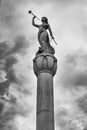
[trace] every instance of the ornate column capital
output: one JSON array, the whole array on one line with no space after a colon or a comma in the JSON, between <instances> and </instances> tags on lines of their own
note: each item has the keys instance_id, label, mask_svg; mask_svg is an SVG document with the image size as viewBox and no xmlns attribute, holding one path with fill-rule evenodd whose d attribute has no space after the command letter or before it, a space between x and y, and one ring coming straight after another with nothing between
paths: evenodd
<instances>
[{"instance_id":1,"label":"ornate column capital","mask_svg":"<svg viewBox=\"0 0 87 130\"><path fill-rule=\"evenodd\" d=\"M45 72L46 73L50 73L54 76L56 72L57 68L57 60L54 55L53 55L49 53L42 53L38 55L33 59L33 67L35 75L38 76L38 74Z\"/></svg>"}]
</instances>

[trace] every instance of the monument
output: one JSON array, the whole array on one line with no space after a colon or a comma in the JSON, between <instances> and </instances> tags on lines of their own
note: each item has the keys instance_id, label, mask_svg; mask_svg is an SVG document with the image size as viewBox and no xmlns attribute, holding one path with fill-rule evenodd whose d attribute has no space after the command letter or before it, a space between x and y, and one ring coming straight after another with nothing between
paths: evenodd
<instances>
[{"instance_id":1,"label":"monument","mask_svg":"<svg viewBox=\"0 0 87 130\"><path fill-rule=\"evenodd\" d=\"M37 99L36 122L36 130L53 130L55 129L54 120L54 100L53 83L53 78L56 73L57 67L57 60L54 55L55 51L53 47L50 44L49 36L47 30L48 29L50 34L52 38L53 39L54 39L50 26L46 17L42 17L41 22L42 20L42 24L40 25L35 24L35 18L37 18L35 15L32 20L32 24L39 29L38 36L38 40L40 44L39 50L36 53L36 55L34 59L33 60L33 66L34 72L37 77ZM31 13L30 11L29 13Z\"/></svg>"}]
</instances>

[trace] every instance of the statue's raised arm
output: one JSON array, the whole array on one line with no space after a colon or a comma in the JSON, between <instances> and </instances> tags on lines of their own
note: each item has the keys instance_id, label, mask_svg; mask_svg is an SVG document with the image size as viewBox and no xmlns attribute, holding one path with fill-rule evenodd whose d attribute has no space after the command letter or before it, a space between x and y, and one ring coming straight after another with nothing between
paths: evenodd
<instances>
[{"instance_id":1,"label":"statue's raised arm","mask_svg":"<svg viewBox=\"0 0 87 130\"><path fill-rule=\"evenodd\" d=\"M36 16L35 15L32 19L32 25L39 28L39 25L36 24L35 21Z\"/></svg>"}]
</instances>

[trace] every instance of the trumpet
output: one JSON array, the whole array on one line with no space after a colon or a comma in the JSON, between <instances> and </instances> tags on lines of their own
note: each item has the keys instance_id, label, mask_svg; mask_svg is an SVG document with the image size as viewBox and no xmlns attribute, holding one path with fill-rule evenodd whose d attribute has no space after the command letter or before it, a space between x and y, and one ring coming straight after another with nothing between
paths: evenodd
<instances>
[{"instance_id":1,"label":"trumpet","mask_svg":"<svg viewBox=\"0 0 87 130\"><path fill-rule=\"evenodd\" d=\"M30 10L29 9L28 13L31 14L39 20L41 20Z\"/></svg>"}]
</instances>

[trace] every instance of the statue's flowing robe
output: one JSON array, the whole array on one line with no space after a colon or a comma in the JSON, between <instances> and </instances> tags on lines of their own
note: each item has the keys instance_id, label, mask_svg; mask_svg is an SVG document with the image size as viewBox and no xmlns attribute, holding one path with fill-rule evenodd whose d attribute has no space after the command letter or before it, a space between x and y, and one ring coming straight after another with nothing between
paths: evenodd
<instances>
[{"instance_id":1,"label":"statue's flowing robe","mask_svg":"<svg viewBox=\"0 0 87 130\"><path fill-rule=\"evenodd\" d=\"M55 52L54 48L50 45L50 42L48 34L49 33L45 30L47 29L45 29L41 27L42 28L39 28L38 36L38 40L40 44L40 45L42 48L43 52L54 54Z\"/></svg>"}]
</instances>

